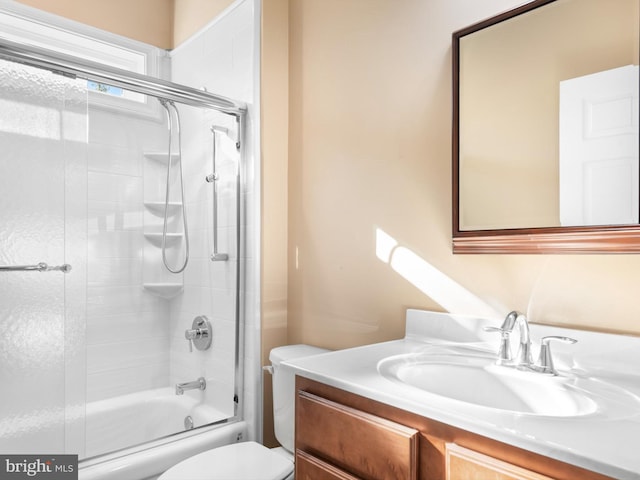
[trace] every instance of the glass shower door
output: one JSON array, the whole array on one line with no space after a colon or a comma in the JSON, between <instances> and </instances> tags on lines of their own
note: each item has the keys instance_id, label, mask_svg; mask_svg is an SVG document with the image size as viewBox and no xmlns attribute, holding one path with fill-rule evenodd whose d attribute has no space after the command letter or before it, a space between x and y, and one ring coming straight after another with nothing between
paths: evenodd
<instances>
[{"instance_id":1,"label":"glass shower door","mask_svg":"<svg viewBox=\"0 0 640 480\"><path fill-rule=\"evenodd\" d=\"M84 443L84 400L85 390L84 341L86 298L86 159L87 115L86 84L34 68L0 60L0 266L29 266L45 262L51 267L72 265L69 274L59 270L0 271L0 426L0 451L5 454L81 453Z\"/></svg>"}]
</instances>

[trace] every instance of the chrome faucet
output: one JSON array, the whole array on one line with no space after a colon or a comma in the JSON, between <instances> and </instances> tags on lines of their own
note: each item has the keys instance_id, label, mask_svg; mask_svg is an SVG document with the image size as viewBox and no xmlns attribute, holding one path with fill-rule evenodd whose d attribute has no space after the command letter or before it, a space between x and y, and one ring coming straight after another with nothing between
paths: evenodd
<instances>
[{"instance_id":1,"label":"chrome faucet","mask_svg":"<svg viewBox=\"0 0 640 480\"><path fill-rule=\"evenodd\" d=\"M494 327L488 326L483 329L488 332L496 332L501 334L501 339L498 354L497 364L502 365L512 365L521 368L529 368L532 366L531 351L531 345L529 325L525 315L515 311L511 311L505 318L501 327ZM517 324L520 335L519 349L516 356L516 360L514 361L511 353L510 342L510 336Z\"/></svg>"},{"instance_id":2,"label":"chrome faucet","mask_svg":"<svg viewBox=\"0 0 640 480\"><path fill-rule=\"evenodd\" d=\"M183 383L177 383L175 387L175 391L176 395L183 395L185 391L190 390L196 389L205 390L206 388L206 382L204 377L199 377L196 381Z\"/></svg>"},{"instance_id":3,"label":"chrome faucet","mask_svg":"<svg viewBox=\"0 0 640 480\"><path fill-rule=\"evenodd\" d=\"M531 357L531 343L529 325L525 315L521 314L516 311L512 311L506 317L501 327L494 327L490 326L484 327L484 331L491 332L496 332L501 334L501 339L496 362L499 365L511 366L523 370L533 371L546 374L555 375L559 375L554 366L549 343L551 340L571 344L578 342L575 339L561 336L547 336L542 338L541 343L541 347L538 362L534 364ZM515 360L512 359L510 344L510 336L517 324L520 331L520 338L519 349Z\"/></svg>"}]
</instances>

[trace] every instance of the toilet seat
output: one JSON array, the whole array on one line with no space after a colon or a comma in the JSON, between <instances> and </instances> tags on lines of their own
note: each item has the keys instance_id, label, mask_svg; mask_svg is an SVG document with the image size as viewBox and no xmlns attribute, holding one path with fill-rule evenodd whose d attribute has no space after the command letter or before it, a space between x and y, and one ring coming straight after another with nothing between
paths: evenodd
<instances>
[{"instance_id":1,"label":"toilet seat","mask_svg":"<svg viewBox=\"0 0 640 480\"><path fill-rule=\"evenodd\" d=\"M189 458L173 466L160 476L157 480L283 480L293 473L293 463L281 455L255 442L242 442L212 449Z\"/></svg>"}]
</instances>

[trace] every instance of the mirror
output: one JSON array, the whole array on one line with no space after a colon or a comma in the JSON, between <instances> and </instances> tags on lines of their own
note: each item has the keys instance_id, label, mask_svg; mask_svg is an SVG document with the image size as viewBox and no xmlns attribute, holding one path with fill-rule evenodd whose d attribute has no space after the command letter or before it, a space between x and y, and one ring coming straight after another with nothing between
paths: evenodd
<instances>
[{"instance_id":1,"label":"mirror","mask_svg":"<svg viewBox=\"0 0 640 480\"><path fill-rule=\"evenodd\" d=\"M534 0L522 6L453 33L453 253L640 252L638 130L638 70L640 43L639 28L640 0Z\"/></svg>"}]
</instances>

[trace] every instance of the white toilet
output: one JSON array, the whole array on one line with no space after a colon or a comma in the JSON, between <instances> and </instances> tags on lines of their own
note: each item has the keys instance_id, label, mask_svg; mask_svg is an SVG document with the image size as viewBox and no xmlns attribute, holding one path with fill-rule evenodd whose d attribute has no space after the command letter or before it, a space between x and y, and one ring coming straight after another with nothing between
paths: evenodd
<instances>
[{"instance_id":1,"label":"white toilet","mask_svg":"<svg viewBox=\"0 0 640 480\"><path fill-rule=\"evenodd\" d=\"M279 368L282 361L314 355L329 351L308 345L291 345L274 348L270 353L269 359L272 365L273 381L273 401L275 434L282 447L270 449L256 442L248 442L232 444L212 449L189 458L173 466L160 476L157 480L292 480L294 475L294 416L295 394L295 377L292 371L284 371Z\"/></svg>"}]
</instances>

